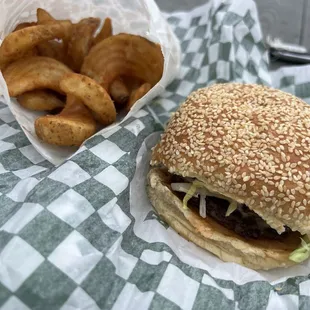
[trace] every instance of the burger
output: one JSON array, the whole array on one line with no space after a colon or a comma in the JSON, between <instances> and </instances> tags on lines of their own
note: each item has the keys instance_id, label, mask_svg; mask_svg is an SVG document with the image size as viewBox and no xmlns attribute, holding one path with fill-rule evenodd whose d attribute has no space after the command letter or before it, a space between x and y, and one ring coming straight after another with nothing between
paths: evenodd
<instances>
[{"instance_id":1,"label":"burger","mask_svg":"<svg viewBox=\"0 0 310 310\"><path fill-rule=\"evenodd\" d=\"M300 99L290 94L265 86L250 84L227 83L213 85L193 92L172 116L160 140L152 151L151 164L147 179L147 191L151 202L161 218L183 237L217 256L224 261L237 263L253 269L270 269L280 267L286 267L305 261L310 255L310 242L308 237L310 227L310 106Z\"/></svg>"}]
</instances>

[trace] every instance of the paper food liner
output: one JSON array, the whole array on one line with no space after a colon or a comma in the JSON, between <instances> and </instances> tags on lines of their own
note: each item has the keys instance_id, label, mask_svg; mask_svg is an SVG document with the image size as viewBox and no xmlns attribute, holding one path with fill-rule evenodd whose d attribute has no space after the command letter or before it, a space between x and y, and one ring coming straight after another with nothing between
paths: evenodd
<instances>
[{"instance_id":1,"label":"paper food liner","mask_svg":"<svg viewBox=\"0 0 310 310\"><path fill-rule=\"evenodd\" d=\"M74 22L86 17L99 17L102 21L109 16L112 20L114 35L123 32L139 35L161 45L162 51L164 58L164 71L161 79L144 97L137 101L135 105L127 115L119 115L116 122L97 133L100 134L107 132L134 114L146 104L161 93L177 74L180 67L181 52L179 42L165 19L161 14L157 6L153 0L81 0L77 1L69 0L32 1L24 0L3 0L0 4L0 45L5 37L20 23L25 22L36 21L36 9L41 8L45 9L57 19L69 19ZM39 140L35 133L34 126L35 119L42 114L42 113L27 110L20 106L14 98L10 99L6 85L0 70L0 99L2 95L5 102L9 107L24 132L30 141L40 154L46 159L56 165L60 164L76 152L77 148L71 147L60 147L47 144Z\"/></svg>"},{"instance_id":2,"label":"paper food liner","mask_svg":"<svg viewBox=\"0 0 310 310\"><path fill-rule=\"evenodd\" d=\"M150 202L146 192L146 179L150 166L151 150L160 139L160 133L154 133L145 139L137 155L136 162L137 165L135 175L130 185L130 210L135 219L134 230L136 236L149 243L161 242L166 244L171 248L181 261L195 268L199 268L205 270L214 278L225 280L230 280L239 285L255 281L267 281L272 284L276 284L282 282L291 277L308 275L310 268L310 259L303 263L287 268L281 268L265 271L257 271L247 268L235 263L228 263L224 262L209 252L184 239L170 227L167 230L157 219L145 221L146 217L150 211L154 210Z\"/></svg>"}]
</instances>

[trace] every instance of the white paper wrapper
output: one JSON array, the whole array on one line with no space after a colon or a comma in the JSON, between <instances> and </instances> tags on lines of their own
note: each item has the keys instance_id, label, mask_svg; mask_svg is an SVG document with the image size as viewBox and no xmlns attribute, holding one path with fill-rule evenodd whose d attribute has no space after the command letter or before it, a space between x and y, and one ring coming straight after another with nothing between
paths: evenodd
<instances>
[{"instance_id":1,"label":"white paper wrapper","mask_svg":"<svg viewBox=\"0 0 310 310\"><path fill-rule=\"evenodd\" d=\"M276 284L282 282L288 278L296 276L303 276L309 273L310 267L310 259L304 263L288 268L282 268L266 271L255 271L234 263L225 263L212 254L179 236L171 227L167 229L156 220L149 221L145 221L147 214L153 209L146 193L146 177L149 170L149 165L151 152L151 148L158 142L160 137L158 133L154 133L147 138L142 145L138 153L136 160L137 166L135 175L130 185L130 203L131 213L135 219L134 233L140 238L150 243L157 242L162 242L167 244L175 253L181 261L193 267L202 269L208 271L212 277L224 280L230 280L239 285L255 281L267 281L272 284ZM185 293L186 289L180 293Z\"/></svg>"},{"instance_id":2,"label":"white paper wrapper","mask_svg":"<svg viewBox=\"0 0 310 310\"><path fill-rule=\"evenodd\" d=\"M154 98L160 94L173 79L179 71L181 54L180 47L178 40L161 14L157 6L153 0L82 0L77 1L71 0L30 1L26 0L5 0L0 3L0 41L14 29L16 25L22 22L36 21L36 9L40 7L45 9L57 19L70 19L74 22L86 17L100 17L103 21L107 16L112 19L114 34L124 32L143 36L148 39L161 45L164 58L164 71L161 80L142 98L138 101L127 115L118 117L117 122L100 131L100 133L107 132L135 113ZM56 165L61 163L75 152L77 148L68 148L49 145L40 141L37 137L34 130L34 120L41 114L25 110L13 98L10 100L5 82L0 71L0 95L4 96L4 101L10 108L14 116L33 145L43 157Z\"/></svg>"}]
</instances>

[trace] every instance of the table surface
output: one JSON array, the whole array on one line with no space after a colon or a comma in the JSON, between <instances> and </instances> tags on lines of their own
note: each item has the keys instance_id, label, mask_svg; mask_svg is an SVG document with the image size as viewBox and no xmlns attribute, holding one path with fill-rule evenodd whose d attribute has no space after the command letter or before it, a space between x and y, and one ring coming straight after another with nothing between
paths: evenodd
<instances>
[{"instance_id":1,"label":"table surface","mask_svg":"<svg viewBox=\"0 0 310 310\"><path fill-rule=\"evenodd\" d=\"M284 42L291 44L296 44L306 46L310 52L310 0L255 0L257 4L260 21L264 35L269 35L272 37L280 38ZM206 3L209 0L156 0L162 11L188 10L199 5Z\"/></svg>"}]
</instances>

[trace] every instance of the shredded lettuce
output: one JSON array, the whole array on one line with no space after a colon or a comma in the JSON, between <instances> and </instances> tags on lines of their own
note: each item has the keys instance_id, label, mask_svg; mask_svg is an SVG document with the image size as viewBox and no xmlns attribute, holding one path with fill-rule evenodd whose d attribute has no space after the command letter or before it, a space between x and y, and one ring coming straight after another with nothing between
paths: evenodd
<instances>
[{"instance_id":1,"label":"shredded lettuce","mask_svg":"<svg viewBox=\"0 0 310 310\"><path fill-rule=\"evenodd\" d=\"M209 192L208 190L205 195L212 196L223 199L228 200L229 200L230 204L226 212L225 216L228 216L237 209L238 203L237 205L237 201L233 200L231 200L227 197L225 197L219 194ZM196 180L192 183L194 184L199 188L205 188L205 187L204 183Z\"/></svg>"},{"instance_id":2,"label":"shredded lettuce","mask_svg":"<svg viewBox=\"0 0 310 310\"><path fill-rule=\"evenodd\" d=\"M194 196L195 196L198 188L205 188L205 186L202 182L195 180L192 184L188 191L183 199L183 208L186 209L188 208L187 204L190 199ZM206 192L205 195L206 197Z\"/></svg>"},{"instance_id":3,"label":"shredded lettuce","mask_svg":"<svg viewBox=\"0 0 310 310\"><path fill-rule=\"evenodd\" d=\"M310 241L308 236L306 235L307 236L302 236L304 237L299 239L301 239L301 243L300 247L295 250L290 254L289 259L297 263L300 263L304 261L309 258L310 254Z\"/></svg>"},{"instance_id":4,"label":"shredded lettuce","mask_svg":"<svg viewBox=\"0 0 310 310\"><path fill-rule=\"evenodd\" d=\"M190 188L187 192L183 199L183 208L186 209L188 208L187 204L190 199L196 194L197 186L193 183Z\"/></svg>"},{"instance_id":5,"label":"shredded lettuce","mask_svg":"<svg viewBox=\"0 0 310 310\"><path fill-rule=\"evenodd\" d=\"M181 189L181 183L175 183L173 186L176 190L185 192L187 193L183 199L183 208L186 209L188 208L187 204L190 199L195 196L196 197L197 193L201 196L211 196L219 198L228 200L228 198L216 193L213 193L208 190L203 182L196 180L194 180L188 190L186 190L186 188L189 184L188 183L184 183L182 190ZM230 200L230 204L228 209L226 213L226 216L228 216L234 211L237 209L237 202L232 200Z\"/></svg>"},{"instance_id":6,"label":"shredded lettuce","mask_svg":"<svg viewBox=\"0 0 310 310\"><path fill-rule=\"evenodd\" d=\"M199 188L205 188L205 184L203 182L196 180L194 182L193 180L193 185L194 183L196 187Z\"/></svg>"},{"instance_id":7,"label":"shredded lettuce","mask_svg":"<svg viewBox=\"0 0 310 310\"><path fill-rule=\"evenodd\" d=\"M206 206L202 202L201 198L203 197L205 199L206 196L212 196L223 199L228 200L229 200L230 204L227 210L225 215L228 216L237 209L238 203L237 205L237 201L231 200L228 198L216 193L213 193L208 190L203 182L196 180L194 180L189 188L187 187L191 184L187 183L185 183L181 187L182 183L177 183L173 184L172 188L175 190L185 192L186 194L184 198L183 199L183 208L186 209L188 208L188 202L193 196L197 197L197 192L200 196L200 206L201 216L206 218L205 214L205 210Z\"/></svg>"},{"instance_id":8,"label":"shredded lettuce","mask_svg":"<svg viewBox=\"0 0 310 310\"><path fill-rule=\"evenodd\" d=\"M226 217L230 215L232 213L237 209L237 201L231 201L225 215Z\"/></svg>"},{"instance_id":9,"label":"shredded lettuce","mask_svg":"<svg viewBox=\"0 0 310 310\"><path fill-rule=\"evenodd\" d=\"M171 187L173 191L181 192L186 193L187 193L187 192L190 188L192 184L193 183L171 183Z\"/></svg>"}]
</instances>

